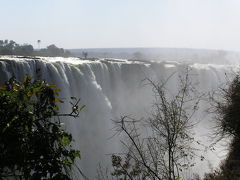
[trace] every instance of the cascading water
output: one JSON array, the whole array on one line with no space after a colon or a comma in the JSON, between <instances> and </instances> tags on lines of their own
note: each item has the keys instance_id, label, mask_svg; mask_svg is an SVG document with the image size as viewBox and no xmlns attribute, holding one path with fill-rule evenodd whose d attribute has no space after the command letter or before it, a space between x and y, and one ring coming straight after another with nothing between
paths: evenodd
<instances>
[{"instance_id":1,"label":"cascading water","mask_svg":"<svg viewBox=\"0 0 240 180\"><path fill-rule=\"evenodd\" d=\"M71 108L69 101L71 96L82 98L80 104L85 104L86 108L81 112L79 118L73 119L71 118L63 119L66 128L72 133L75 140L76 146L81 152L80 166L82 170L90 179L94 179L98 164L107 165L110 160L109 154L121 151L121 146L118 137L110 138L114 133L112 130L113 125L112 120L124 115L131 115L137 118L146 116L150 113L153 100L153 95L151 87L144 85L143 80L146 78L157 80L165 79L170 76L173 72L179 73L188 65L177 62L145 62L121 60L106 60L102 59L96 60L81 60L77 58L20 58L8 56L2 56L0 59L0 85L14 75L18 79L22 79L27 74L33 77L42 76L40 77L50 83L56 84L61 91L60 96L65 102L61 107L62 112L69 112ZM191 72L194 76L193 80L198 82L197 88L203 92L208 92L217 89L218 86L226 81L225 73L231 74L239 69L234 65L193 64L188 64L192 70ZM203 113L208 103L202 103L196 121L201 121L195 128L196 135L204 144L207 140L206 136L210 131L209 127L212 125L210 118ZM214 154L220 153L220 150L214 153L210 153L206 154L206 158L215 166L219 163L219 157ZM171 90L176 89L177 79L177 75L170 79L168 87ZM200 174L207 171L206 162L199 162L197 169ZM200 168L203 164L206 168Z\"/></svg>"}]
</instances>

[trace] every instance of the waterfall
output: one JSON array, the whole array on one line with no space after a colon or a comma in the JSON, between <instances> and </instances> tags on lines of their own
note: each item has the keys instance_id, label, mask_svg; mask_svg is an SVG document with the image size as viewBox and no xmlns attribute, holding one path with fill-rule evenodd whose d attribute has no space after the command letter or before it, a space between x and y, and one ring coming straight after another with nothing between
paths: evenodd
<instances>
[{"instance_id":1,"label":"waterfall","mask_svg":"<svg viewBox=\"0 0 240 180\"><path fill-rule=\"evenodd\" d=\"M12 56L0 56L0 85L14 75L17 79L22 80L25 75L28 74L33 77L37 77L36 69L40 70L41 78L45 80L50 84L56 84L61 91L59 97L66 101L61 107L62 112L67 113L72 108L69 102L71 95L81 99L80 104L87 105L78 118L73 118L61 119L65 124L65 128L72 133L75 140L75 146L80 149L81 155L80 166L82 170L90 179L94 179L98 163L105 165L109 164L110 158L109 154L120 151L121 145L117 137L110 138L114 133L112 130L113 125L112 120L124 115L131 115L136 118L145 117L149 115L154 97L151 88L142 81L147 78L155 80L164 80L176 71L176 76L170 79L168 87L171 90L176 89L177 79L177 75L187 66L191 67L191 73L194 77L193 80L197 82L198 89L203 92L213 91L226 81L226 74L231 75L239 69L234 65L226 65L204 64L172 62L145 62L114 59L81 60L77 58L62 58L58 57L54 58L41 57L37 58L20 58ZM210 128L212 124L210 117L203 113L207 103L202 103L200 109L201 113L198 113L197 118L200 122L195 129L197 135L203 142L207 141L206 134L211 131ZM220 150L214 153L209 153L206 158L212 163L214 167L217 165L222 157L218 157ZM199 168L204 164L205 168L201 168L198 172L202 173L207 170L207 162L203 162L199 164Z\"/></svg>"}]
</instances>

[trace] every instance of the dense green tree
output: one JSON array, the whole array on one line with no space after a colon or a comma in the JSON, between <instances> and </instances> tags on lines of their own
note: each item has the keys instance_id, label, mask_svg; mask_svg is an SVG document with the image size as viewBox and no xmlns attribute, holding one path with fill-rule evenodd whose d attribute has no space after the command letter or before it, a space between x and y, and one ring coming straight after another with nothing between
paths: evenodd
<instances>
[{"instance_id":1,"label":"dense green tree","mask_svg":"<svg viewBox=\"0 0 240 180\"><path fill-rule=\"evenodd\" d=\"M80 157L79 151L72 148L71 146L72 138L71 134L62 129L59 118L60 114L56 102L61 102L61 100L55 96L59 90L43 81L40 80L34 81L28 76L22 82L18 82L15 78L12 78L6 82L4 86L0 87L0 169L0 179L6 179L10 178L17 179L31 179L35 180L42 179L54 179L59 180L64 179L71 179L71 168L76 158ZM74 116L78 114L78 106L75 104L71 113L64 115Z\"/></svg>"},{"instance_id":2,"label":"dense green tree","mask_svg":"<svg viewBox=\"0 0 240 180\"><path fill-rule=\"evenodd\" d=\"M15 42L11 40L12 41L5 40L1 40L0 43L0 55L12 55L13 53L14 48L16 44Z\"/></svg>"},{"instance_id":3,"label":"dense green tree","mask_svg":"<svg viewBox=\"0 0 240 180\"><path fill-rule=\"evenodd\" d=\"M7 41L9 40L0 40L0 55L22 55L26 56L33 55L33 52L34 50L32 45L26 44L20 45L13 41L14 40Z\"/></svg>"},{"instance_id":4,"label":"dense green tree","mask_svg":"<svg viewBox=\"0 0 240 180\"><path fill-rule=\"evenodd\" d=\"M236 137L240 138L240 110L239 112L240 106L240 76L238 75L232 80L234 81L229 82L229 86L227 88L223 88L220 90L221 96L221 97L220 101L215 101L216 103L217 116L216 118L217 122L217 126L219 134L222 137Z\"/></svg>"},{"instance_id":5,"label":"dense green tree","mask_svg":"<svg viewBox=\"0 0 240 180\"><path fill-rule=\"evenodd\" d=\"M20 46L19 45L14 48L14 54L19 55L28 56L33 55L33 52L34 50L32 45L25 44Z\"/></svg>"},{"instance_id":6,"label":"dense green tree","mask_svg":"<svg viewBox=\"0 0 240 180\"><path fill-rule=\"evenodd\" d=\"M54 56L61 56L59 55L64 54L64 49L62 48L58 48L56 45L52 44L53 45L49 45L47 48L47 52L48 50L49 55Z\"/></svg>"},{"instance_id":7,"label":"dense green tree","mask_svg":"<svg viewBox=\"0 0 240 180\"><path fill-rule=\"evenodd\" d=\"M215 131L219 141L223 139L223 138L227 138L230 142L229 147L229 151L226 159L222 163L219 170L206 175L212 178L218 180L238 180L240 177L240 150L239 152L240 146L240 76L238 73L233 80L227 83L227 87L221 88L218 95L213 97L213 102L214 111L216 114L216 126Z\"/></svg>"},{"instance_id":8,"label":"dense green tree","mask_svg":"<svg viewBox=\"0 0 240 180\"><path fill-rule=\"evenodd\" d=\"M56 56L67 57L71 55L72 54L68 51L63 49L64 48L59 48L55 45L53 44L48 46L46 47L48 48L41 49L37 51L34 52L34 55L43 56L52 56L52 57Z\"/></svg>"}]
</instances>

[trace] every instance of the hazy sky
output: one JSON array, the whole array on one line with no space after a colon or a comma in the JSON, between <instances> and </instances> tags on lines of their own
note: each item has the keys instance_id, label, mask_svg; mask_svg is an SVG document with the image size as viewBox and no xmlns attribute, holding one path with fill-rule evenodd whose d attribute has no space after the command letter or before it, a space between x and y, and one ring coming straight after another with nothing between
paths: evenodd
<instances>
[{"instance_id":1,"label":"hazy sky","mask_svg":"<svg viewBox=\"0 0 240 180\"><path fill-rule=\"evenodd\" d=\"M30 43L36 46L39 38L42 42L42 47L54 43L59 47L70 48L90 48L125 47L179 47L194 48L217 49L240 50L240 0L0 0L0 39L12 39L19 43Z\"/></svg>"}]
</instances>

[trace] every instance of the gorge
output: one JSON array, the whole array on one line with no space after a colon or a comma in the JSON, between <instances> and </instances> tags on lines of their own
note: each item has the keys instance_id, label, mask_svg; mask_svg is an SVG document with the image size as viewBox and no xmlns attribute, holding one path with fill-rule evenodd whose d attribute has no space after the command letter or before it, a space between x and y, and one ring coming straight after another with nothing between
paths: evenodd
<instances>
[{"instance_id":1,"label":"gorge","mask_svg":"<svg viewBox=\"0 0 240 180\"><path fill-rule=\"evenodd\" d=\"M178 78L187 66L191 68L190 74L198 90L205 93L212 92L225 83L227 78L231 78L239 69L236 64L205 64L190 62L158 61L132 61L121 59L87 59L52 57L39 57L35 58L31 57L0 56L0 85L13 76L20 80L27 74L33 77L37 78L38 76L50 84L55 84L61 90L59 96L64 102L64 104L60 104L61 112L66 113L71 107L70 100L72 96L81 98L80 104L87 105L78 118L62 118L65 128L72 133L75 141L75 145L81 152L81 160L78 162L81 169L90 179L94 179L99 162L105 166L110 165L110 154L121 151L121 144L118 137L114 136L113 125L112 120L116 119L122 115L130 115L136 118L146 117L151 113L151 109L154 98L151 87L144 82L144 79L148 78L154 81L163 81L173 74L175 75L170 78L167 87L172 93L176 92L178 83ZM210 144L208 136L213 126L212 116L205 113L208 107L208 102L202 102L198 113L195 118L198 123L194 129L197 138L204 144ZM193 172L197 172L201 175L209 169L210 164L215 168L224 156L224 148L221 147L214 152L204 152L206 161L200 162L193 168Z\"/></svg>"}]
</instances>

